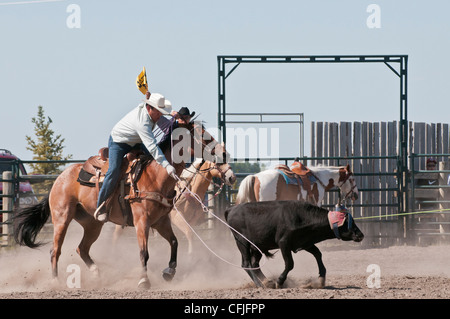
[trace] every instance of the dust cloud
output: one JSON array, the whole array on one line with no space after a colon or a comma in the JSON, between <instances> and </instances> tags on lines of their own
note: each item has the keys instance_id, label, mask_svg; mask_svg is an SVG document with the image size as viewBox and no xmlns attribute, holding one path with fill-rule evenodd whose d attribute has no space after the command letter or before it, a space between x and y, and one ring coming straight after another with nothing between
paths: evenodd
<instances>
[{"instance_id":1,"label":"dust cloud","mask_svg":"<svg viewBox=\"0 0 450 319\"><path fill-rule=\"evenodd\" d=\"M82 228L74 222L70 225L59 262L59 278L58 282L52 281L50 259L51 239L47 239L48 243L37 249L18 247L0 252L0 298L18 297L23 298L146 298L250 298L254 297L273 298L359 298L366 296L377 298L450 298L450 244L423 246L394 246L387 248L366 248L361 245L332 240L317 244L323 255L323 261L327 269L326 289L307 290L302 288L305 283L318 276L318 268L313 256L303 251L294 254L294 268L289 274L284 289L278 290L270 289L262 290L254 288L250 278L240 267L241 257L231 235L224 232L220 235L204 231L199 233L214 252L227 261L221 260L204 247L198 239L194 238L194 251L190 256L187 252L187 243L182 233L176 232L179 243L177 272L172 282L166 282L162 277L162 270L168 266L170 255L170 245L155 232L150 234L148 272L151 288L148 294L138 293L137 285L141 271L138 245L134 228L126 228L118 241L114 243L113 236L115 225L108 223L104 226L102 233L91 249L91 256L99 267L100 277L94 276L87 268L76 252L76 248L82 236ZM274 259L262 259L262 269L268 278L276 279L283 270L284 264L281 254L276 252ZM81 293L74 295L66 282L70 275L70 265L79 265L81 273ZM378 265L381 271L382 289L367 289L366 280L369 275L368 265Z\"/></svg>"},{"instance_id":2,"label":"dust cloud","mask_svg":"<svg viewBox=\"0 0 450 319\"><path fill-rule=\"evenodd\" d=\"M141 265L139 254L139 249L134 228L128 227L124 229L119 239L114 240L115 225L106 223L99 238L93 245L90 254L101 272L99 277L92 274L75 251L82 237L83 229L74 221L69 227L58 264L59 276L58 282L52 281L50 258L51 238L40 239L46 244L36 249L31 249L27 247L16 247L12 249L6 249L0 252L0 293L19 292L27 291L36 292L52 289L67 289L66 280L72 273L70 265L79 265L81 272L81 289L92 289L135 290L140 277ZM168 266L170 255L170 247L168 242L155 232L150 232L149 247L148 275L153 289L200 289L229 288L244 283L247 275L240 267L240 255L231 236L224 241L223 238L206 240L210 249L233 265L228 264L215 256L197 239L194 244L194 251L191 255L187 253L187 243L181 233L176 233L179 242L176 274L172 282L166 282L162 277L162 270Z\"/></svg>"}]
</instances>

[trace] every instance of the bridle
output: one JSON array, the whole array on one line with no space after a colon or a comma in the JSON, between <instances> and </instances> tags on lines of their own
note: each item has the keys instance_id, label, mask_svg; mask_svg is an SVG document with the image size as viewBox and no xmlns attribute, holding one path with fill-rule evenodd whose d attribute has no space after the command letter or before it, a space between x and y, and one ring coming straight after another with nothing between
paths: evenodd
<instances>
[{"instance_id":1,"label":"bridle","mask_svg":"<svg viewBox=\"0 0 450 319\"><path fill-rule=\"evenodd\" d=\"M353 177L352 179L351 176L353 176L353 173L349 172L347 172L346 177L341 183L341 184L337 186L341 189L344 184L349 180L350 180L351 187L349 191L345 194L343 200L346 201L347 199L352 197L355 192L356 191L354 191L357 186L355 181Z\"/></svg>"},{"instance_id":2,"label":"bridle","mask_svg":"<svg viewBox=\"0 0 450 319\"><path fill-rule=\"evenodd\" d=\"M352 174L354 173L346 171L346 173L345 178L339 183L341 184L336 185L340 190L344 184L350 179L351 186L350 190L346 193L345 194L343 200L345 201L350 198L351 198L354 193L355 195L355 191L354 191L357 186L355 180L350 177L354 175ZM327 185L325 185L315 173L311 171L312 176L316 179L319 184L323 187L325 191L331 189L333 186L333 181ZM341 200L342 199L339 199L339 204Z\"/></svg>"},{"instance_id":3,"label":"bridle","mask_svg":"<svg viewBox=\"0 0 450 319\"><path fill-rule=\"evenodd\" d=\"M225 184L226 174L231 168L228 164L227 170L223 170L219 167L228 163L219 164L215 162L213 163L214 165L208 168L202 169L201 168L205 162L203 158L201 162L195 169L195 172L190 171L189 168L184 168L193 175L186 181L186 185L184 187L180 187L177 182L177 184L180 191L180 195L190 186L197 175L199 175L202 179L206 180L209 184L213 184L216 187L218 187L218 191L213 195L211 199L207 200L209 201L213 199L220 194ZM213 181L213 179L208 179L204 174L213 171L211 170L216 170L220 173L220 177L221 183L219 184Z\"/></svg>"},{"instance_id":4,"label":"bridle","mask_svg":"<svg viewBox=\"0 0 450 319\"><path fill-rule=\"evenodd\" d=\"M219 167L228 163L217 164L218 159L217 155L212 153L215 149L210 147L210 145L205 142L203 138L199 139L196 132L198 128L195 123L191 121L187 124L193 126L189 128L185 126L189 131L194 141L198 144L203 146L203 148L208 149L211 155L214 156L214 166L206 169L201 169L206 160L203 157L199 166L195 168L196 172L192 172L187 168L184 169L188 171L193 174L189 181L186 181L186 186L180 187L177 181L177 186L180 192L175 201L177 201L184 192L192 182L197 174L201 176L205 180L219 188L217 192L213 195L212 199L220 194L225 184L226 174L231 168L230 166L225 170L223 170ZM215 169L220 173L221 184L217 184L211 179L206 178L203 173L211 171ZM204 132L206 131L203 125L204 124L200 124L201 130L200 136L203 136ZM222 158L226 158L227 152L224 150L222 154Z\"/></svg>"}]
</instances>

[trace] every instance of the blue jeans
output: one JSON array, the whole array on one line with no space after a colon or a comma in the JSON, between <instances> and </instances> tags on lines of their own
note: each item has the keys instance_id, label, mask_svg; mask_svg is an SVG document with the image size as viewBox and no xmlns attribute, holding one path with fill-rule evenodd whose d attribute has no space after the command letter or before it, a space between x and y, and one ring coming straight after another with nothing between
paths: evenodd
<instances>
[{"instance_id":1,"label":"blue jeans","mask_svg":"<svg viewBox=\"0 0 450 319\"><path fill-rule=\"evenodd\" d=\"M133 147L125 143L117 143L113 141L111 135L108 142L109 154L109 167L104 179L103 184L99 192L99 195L97 203L97 207L104 201L110 197L115 189L119 181L121 171L121 167L124 156L133 149L137 148L141 148L146 153L148 153L147 149L142 144L138 144Z\"/></svg>"}]
</instances>

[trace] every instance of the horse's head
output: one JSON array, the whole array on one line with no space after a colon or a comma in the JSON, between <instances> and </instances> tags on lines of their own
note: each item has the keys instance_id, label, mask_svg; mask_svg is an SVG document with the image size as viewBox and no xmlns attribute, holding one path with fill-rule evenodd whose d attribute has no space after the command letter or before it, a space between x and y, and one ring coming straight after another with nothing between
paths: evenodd
<instances>
[{"instance_id":1,"label":"horse's head","mask_svg":"<svg viewBox=\"0 0 450 319\"><path fill-rule=\"evenodd\" d=\"M340 188L342 197L345 200L349 198L353 201L355 201L358 199L359 193L354 177L349 164L348 163L345 167L341 167L339 170L339 177L337 186Z\"/></svg>"},{"instance_id":2,"label":"horse's head","mask_svg":"<svg viewBox=\"0 0 450 319\"><path fill-rule=\"evenodd\" d=\"M200 170L207 170L211 175L211 177L215 177L218 178L224 183L229 186L231 186L235 183L236 179L236 176L231 167L228 163L217 163L206 161L202 166Z\"/></svg>"},{"instance_id":3,"label":"horse's head","mask_svg":"<svg viewBox=\"0 0 450 319\"><path fill-rule=\"evenodd\" d=\"M212 157L215 155L209 151L209 144L212 138L206 130L201 122L192 121L188 123L179 123L179 125L172 133L172 160L174 164L190 162L192 157L202 158L206 160L210 160L210 158L206 158L203 154L208 154Z\"/></svg>"},{"instance_id":4,"label":"horse's head","mask_svg":"<svg viewBox=\"0 0 450 319\"><path fill-rule=\"evenodd\" d=\"M226 150L224 142L220 143L220 144L216 142L214 148L214 161L215 169L212 171L213 177L217 177L222 179L226 185L231 186L236 182L236 176L228 162L230 155Z\"/></svg>"},{"instance_id":5,"label":"horse's head","mask_svg":"<svg viewBox=\"0 0 450 319\"><path fill-rule=\"evenodd\" d=\"M226 150L224 144L218 143L210 133L206 130L201 122L196 122L192 121L185 124L181 124L177 130L182 129L175 133L172 138L175 140L180 140L182 134L184 142L176 145L174 145L172 155L175 163L177 159L184 158L185 162L189 162L191 157L202 158L204 162L209 162L214 166L211 172L214 177L219 177L228 185L234 184L236 177L228 163L227 163L230 156Z\"/></svg>"}]
</instances>

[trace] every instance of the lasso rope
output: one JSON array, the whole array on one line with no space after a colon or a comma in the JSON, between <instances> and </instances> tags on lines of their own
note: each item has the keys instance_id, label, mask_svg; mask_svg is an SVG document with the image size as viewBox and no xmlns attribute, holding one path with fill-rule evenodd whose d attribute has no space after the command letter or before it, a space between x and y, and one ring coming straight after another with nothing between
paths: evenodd
<instances>
[{"instance_id":1,"label":"lasso rope","mask_svg":"<svg viewBox=\"0 0 450 319\"><path fill-rule=\"evenodd\" d=\"M177 213L188 226L206 248L215 256L219 259L228 264L235 267L247 270L255 270L259 269L267 262L267 258L259 248L242 234L235 229L229 225L216 215L212 212L204 205L202 201L197 194L192 192L188 187L185 187L183 191L180 195L187 191L194 198L199 202L201 206L204 213L208 212L212 215L231 230L240 235L244 239L248 242L259 251L264 259L264 263L258 267L254 268L246 268L236 264L232 263L220 256L208 246L205 242L185 219L176 206L176 199L180 196L176 196L173 200L173 205ZM171 158L173 162L173 140L171 137ZM196 138L194 132L194 139L200 144L206 146L203 140L199 142ZM181 181L180 177L175 174L177 181L177 183ZM173 125L170 129L171 130L170 134L172 134Z\"/></svg>"},{"instance_id":2,"label":"lasso rope","mask_svg":"<svg viewBox=\"0 0 450 319\"><path fill-rule=\"evenodd\" d=\"M353 218L353 219L358 220L368 219L379 218L389 217L400 216L412 215L421 214L426 214L437 213L446 211L450 211L450 209L439 209L437 210L421 211L405 213L392 214L373 216L369 216Z\"/></svg>"},{"instance_id":3,"label":"lasso rope","mask_svg":"<svg viewBox=\"0 0 450 319\"><path fill-rule=\"evenodd\" d=\"M240 265L235 264L227 260L219 255L212 249L205 242L194 229L186 220L182 214L176 206L176 202L174 197L173 205L177 213L201 242L212 254L222 261L230 265L241 269L248 270L256 270L261 268L267 261L267 259L263 252L253 243L247 238L212 212L204 205L198 194L194 193L190 189L186 187L182 194L187 191L191 196L197 200L200 204L204 213L208 213L208 212L226 226L239 235L245 240L258 250L260 254L264 257L264 262L258 267L251 268L247 267L243 267ZM179 182L181 179L177 176L176 176Z\"/></svg>"}]
</instances>

